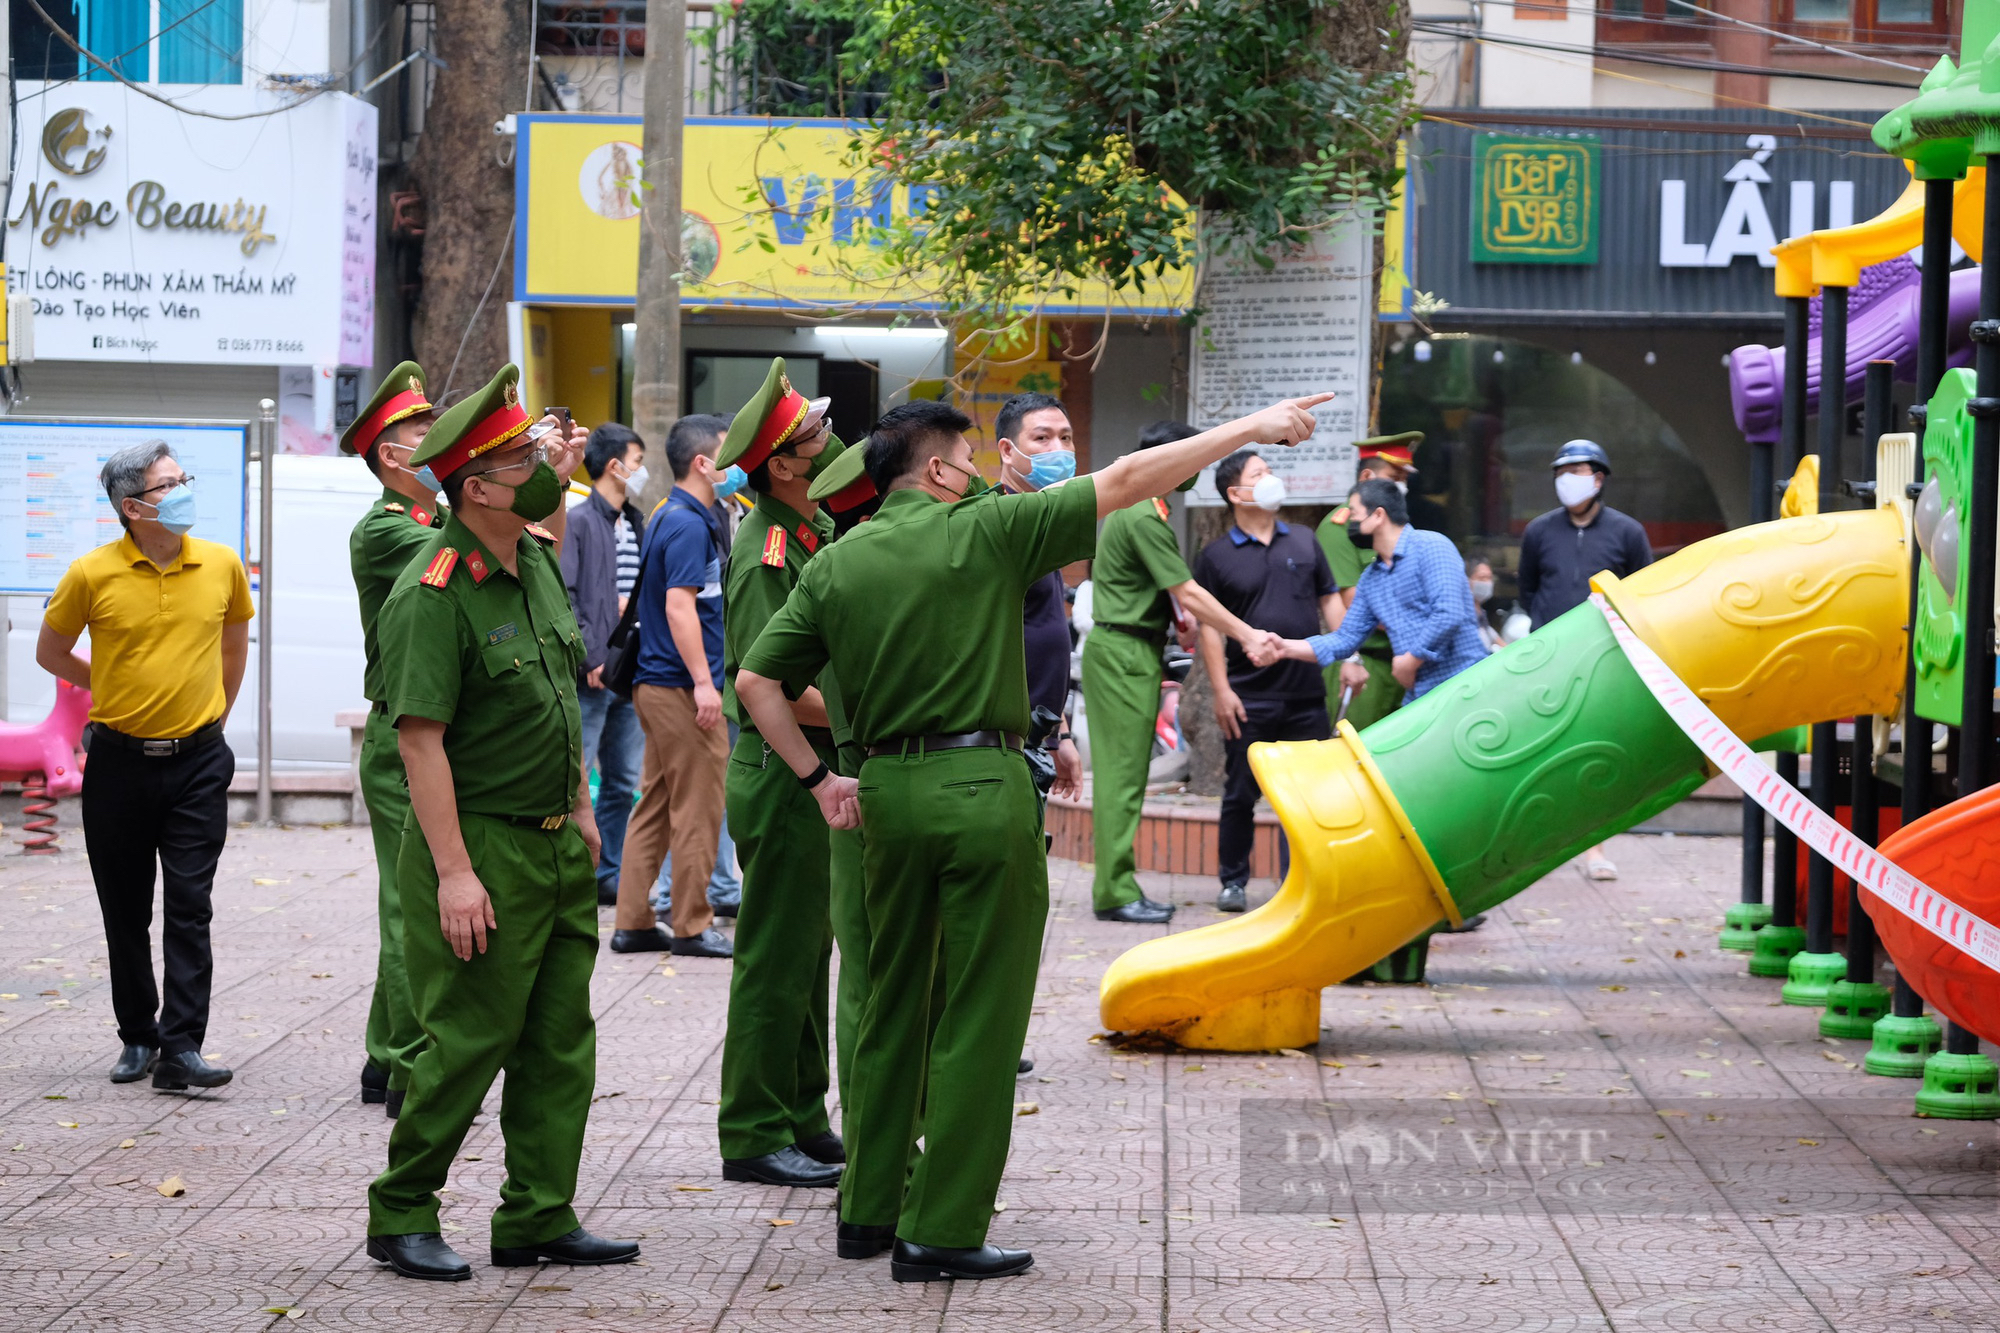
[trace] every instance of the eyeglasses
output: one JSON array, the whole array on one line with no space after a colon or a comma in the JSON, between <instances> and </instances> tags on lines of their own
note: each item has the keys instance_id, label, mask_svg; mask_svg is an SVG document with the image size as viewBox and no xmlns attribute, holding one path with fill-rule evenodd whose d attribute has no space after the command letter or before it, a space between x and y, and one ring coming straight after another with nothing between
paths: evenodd
<instances>
[{"instance_id":1,"label":"eyeglasses","mask_svg":"<svg viewBox=\"0 0 2000 1333\"><path fill-rule=\"evenodd\" d=\"M196 480L193 474L184 473L177 478L166 481L135 493L135 498L149 495L164 490L169 490L182 485L192 486Z\"/></svg>"},{"instance_id":2,"label":"eyeglasses","mask_svg":"<svg viewBox=\"0 0 2000 1333\"><path fill-rule=\"evenodd\" d=\"M546 461L546 450L538 446L522 458L511 463L469 474L471 476L482 476L519 469L525 467L531 469Z\"/></svg>"}]
</instances>

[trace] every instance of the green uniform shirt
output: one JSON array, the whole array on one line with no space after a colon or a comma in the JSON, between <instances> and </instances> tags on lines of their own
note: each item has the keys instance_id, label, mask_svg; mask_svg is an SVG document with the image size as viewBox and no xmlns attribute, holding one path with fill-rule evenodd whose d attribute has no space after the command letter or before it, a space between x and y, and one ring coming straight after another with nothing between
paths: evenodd
<instances>
[{"instance_id":1,"label":"green uniform shirt","mask_svg":"<svg viewBox=\"0 0 2000 1333\"><path fill-rule=\"evenodd\" d=\"M795 694L829 666L844 687L854 741L869 746L907 737L996 729L1026 735L1029 711L1021 620L1026 590L1035 579L1093 552L1096 521L1095 483L1086 477L1030 494L989 493L948 505L915 488L892 491L875 516L810 562L782 611L774 616L742 663L743 668L783 682Z\"/></svg>"},{"instance_id":2,"label":"green uniform shirt","mask_svg":"<svg viewBox=\"0 0 2000 1333\"><path fill-rule=\"evenodd\" d=\"M398 577L379 618L388 715L393 723L409 715L445 723L444 747L452 766L457 805L463 811L502 816L545 816L571 810L579 788L582 736L575 681L585 653L551 543L524 532L516 549L519 578L509 574L455 514Z\"/></svg>"},{"instance_id":3,"label":"green uniform shirt","mask_svg":"<svg viewBox=\"0 0 2000 1333\"><path fill-rule=\"evenodd\" d=\"M834 524L831 515L822 510L810 521L770 496L761 495L741 523L733 540L725 587L723 707L727 716L745 730L756 729L736 697L734 681L741 662L768 622L784 605L809 560L834 537Z\"/></svg>"},{"instance_id":4,"label":"green uniform shirt","mask_svg":"<svg viewBox=\"0 0 2000 1333\"><path fill-rule=\"evenodd\" d=\"M444 519L410 503L401 495L385 486L382 498L353 528L350 537L350 565L358 595L364 636L364 696L372 702L386 702L377 627L380 613L398 576L419 551L427 548Z\"/></svg>"},{"instance_id":5,"label":"green uniform shirt","mask_svg":"<svg viewBox=\"0 0 2000 1333\"><path fill-rule=\"evenodd\" d=\"M1325 555L1336 586L1343 590L1355 587L1363 570L1377 559L1374 549L1357 548L1350 540L1344 523L1335 523L1330 514L1317 525L1315 535ZM1378 626L1361 644L1361 650L1387 655L1391 647L1386 632Z\"/></svg>"},{"instance_id":6,"label":"green uniform shirt","mask_svg":"<svg viewBox=\"0 0 2000 1333\"><path fill-rule=\"evenodd\" d=\"M1138 628L1164 641L1174 617L1168 590L1193 578L1180 552L1176 536L1165 516L1163 502L1149 499L1111 514L1105 521L1091 569L1092 588L1091 615L1094 622Z\"/></svg>"}]
</instances>

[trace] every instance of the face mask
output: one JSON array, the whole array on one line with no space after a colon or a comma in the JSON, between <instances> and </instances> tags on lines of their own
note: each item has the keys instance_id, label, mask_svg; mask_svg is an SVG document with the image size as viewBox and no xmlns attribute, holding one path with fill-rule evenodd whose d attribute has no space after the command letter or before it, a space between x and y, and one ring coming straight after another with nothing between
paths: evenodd
<instances>
[{"instance_id":1,"label":"face mask","mask_svg":"<svg viewBox=\"0 0 2000 1333\"><path fill-rule=\"evenodd\" d=\"M156 520L169 531L177 535L184 534L194 526L196 519L196 505L194 493L183 483L168 491L154 507Z\"/></svg>"},{"instance_id":2,"label":"face mask","mask_svg":"<svg viewBox=\"0 0 2000 1333\"><path fill-rule=\"evenodd\" d=\"M1071 479L1076 473L1076 456L1073 451L1055 450L1032 455L1026 478L1028 485L1036 491Z\"/></svg>"},{"instance_id":3,"label":"face mask","mask_svg":"<svg viewBox=\"0 0 2000 1333\"><path fill-rule=\"evenodd\" d=\"M969 469L938 456L936 461L945 467L961 473L966 479L965 485L953 496L954 500L963 500L990 489L975 469Z\"/></svg>"},{"instance_id":4,"label":"face mask","mask_svg":"<svg viewBox=\"0 0 2000 1333\"><path fill-rule=\"evenodd\" d=\"M821 451L810 459L802 460L809 464L809 469L805 475L804 480L809 483L817 478L846 452L847 445L829 434Z\"/></svg>"},{"instance_id":5,"label":"face mask","mask_svg":"<svg viewBox=\"0 0 2000 1333\"><path fill-rule=\"evenodd\" d=\"M1347 537L1356 548L1367 550L1373 548L1372 536L1363 532L1360 519L1350 519L1346 525Z\"/></svg>"},{"instance_id":6,"label":"face mask","mask_svg":"<svg viewBox=\"0 0 2000 1333\"><path fill-rule=\"evenodd\" d=\"M649 477L649 472L645 465L641 464L627 475L625 482L628 492L639 492L643 490Z\"/></svg>"},{"instance_id":7,"label":"face mask","mask_svg":"<svg viewBox=\"0 0 2000 1333\"><path fill-rule=\"evenodd\" d=\"M1593 498L1598 491L1598 481L1595 475L1585 476L1572 473L1562 473L1555 478L1555 489L1560 503L1566 508L1573 508Z\"/></svg>"},{"instance_id":8,"label":"face mask","mask_svg":"<svg viewBox=\"0 0 2000 1333\"><path fill-rule=\"evenodd\" d=\"M427 463L415 472L415 479L428 491L435 494L442 490L442 484Z\"/></svg>"},{"instance_id":9,"label":"face mask","mask_svg":"<svg viewBox=\"0 0 2000 1333\"><path fill-rule=\"evenodd\" d=\"M1473 598L1477 604L1484 604L1489 601L1493 594L1494 588L1493 581L1473 581L1470 585Z\"/></svg>"},{"instance_id":10,"label":"face mask","mask_svg":"<svg viewBox=\"0 0 2000 1333\"><path fill-rule=\"evenodd\" d=\"M1283 505L1286 495L1286 487L1282 478L1274 474L1267 474L1257 480L1251 488L1253 501L1258 508L1274 513Z\"/></svg>"},{"instance_id":11,"label":"face mask","mask_svg":"<svg viewBox=\"0 0 2000 1333\"><path fill-rule=\"evenodd\" d=\"M725 500L733 496L747 484L747 474L739 466L732 464L723 470L722 476L715 482L714 492L716 500Z\"/></svg>"},{"instance_id":12,"label":"face mask","mask_svg":"<svg viewBox=\"0 0 2000 1333\"><path fill-rule=\"evenodd\" d=\"M539 463L527 479L514 488L513 500L509 508L511 512L530 521L538 523L554 514L562 502L564 487L554 470L545 460Z\"/></svg>"}]
</instances>

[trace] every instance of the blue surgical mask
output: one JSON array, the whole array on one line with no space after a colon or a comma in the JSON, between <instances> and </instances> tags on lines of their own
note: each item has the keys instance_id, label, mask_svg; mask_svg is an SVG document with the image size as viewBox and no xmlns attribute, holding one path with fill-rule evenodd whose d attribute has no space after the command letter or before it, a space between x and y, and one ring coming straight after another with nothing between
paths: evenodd
<instances>
[{"instance_id":1,"label":"blue surgical mask","mask_svg":"<svg viewBox=\"0 0 2000 1333\"><path fill-rule=\"evenodd\" d=\"M1076 474L1076 454L1071 450L1054 450L1032 455L1026 479L1030 486L1038 490L1069 480Z\"/></svg>"},{"instance_id":2,"label":"blue surgical mask","mask_svg":"<svg viewBox=\"0 0 2000 1333\"><path fill-rule=\"evenodd\" d=\"M724 469L722 476L715 484L715 499L725 500L733 496L747 484L747 475L740 466L733 464Z\"/></svg>"},{"instance_id":3,"label":"blue surgical mask","mask_svg":"<svg viewBox=\"0 0 2000 1333\"><path fill-rule=\"evenodd\" d=\"M442 484L427 463L415 472L415 479L428 491L434 495L442 490Z\"/></svg>"},{"instance_id":4,"label":"blue surgical mask","mask_svg":"<svg viewBox=\"0 0 2000 1333\"><path fill-rule=\"evenodd\" d=\"M178 535L187 533L196 523L196 503L194 494L188 486L181 484L168 491L154 507L156 520L169 531Z\"/></svg>"}]
</instances>

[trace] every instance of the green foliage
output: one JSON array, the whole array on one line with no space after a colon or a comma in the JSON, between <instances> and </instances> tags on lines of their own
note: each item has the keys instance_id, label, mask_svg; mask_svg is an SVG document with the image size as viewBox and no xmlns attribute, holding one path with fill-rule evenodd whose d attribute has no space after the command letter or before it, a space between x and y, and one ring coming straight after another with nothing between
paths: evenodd
<instances>
[{"instance_id":1,"label":"green foliage","mask_svg":"<svg viewBox=\"0 0 2000 1333\"><path fill-rule=\"evenodd\" d=\"M1381 201L1396 186L1395 145L1415 114L1404 50L1407 0L1104 0L1072 5L1030 0L743 0L735 41L754 46L760 69L793 69L787 84L809 89L786 107L794 114L869 115L850 152L857 172L884 170L932 193L927 212L872 238L878 274L926 277L932 297L956 315L998 327L1008 310L1111 288L1137 297L1155 287L1168 269L1196 261L1195 214L1203 216L1202 251L1241 245L1258 257L1305 240L1312 230L1353 207ZM842 59L826 62L828 43L844 39Z\"/></svg>"},{"instance_id":2,"label":"green foliage","mask_svg":"<svg viewBox=\"0 0 2000 1333\"><path fill-rule=\"evenodd\" d=\"M713 41L727 33L741 73L741 91L747 110L773 115L869 115L879 98L848 80L843 54L854 33L857 19L867 7L867 0L743 0L735 7L733 28L723 25L702 30L701 36Z\"/></svg>"}]
</instances>

